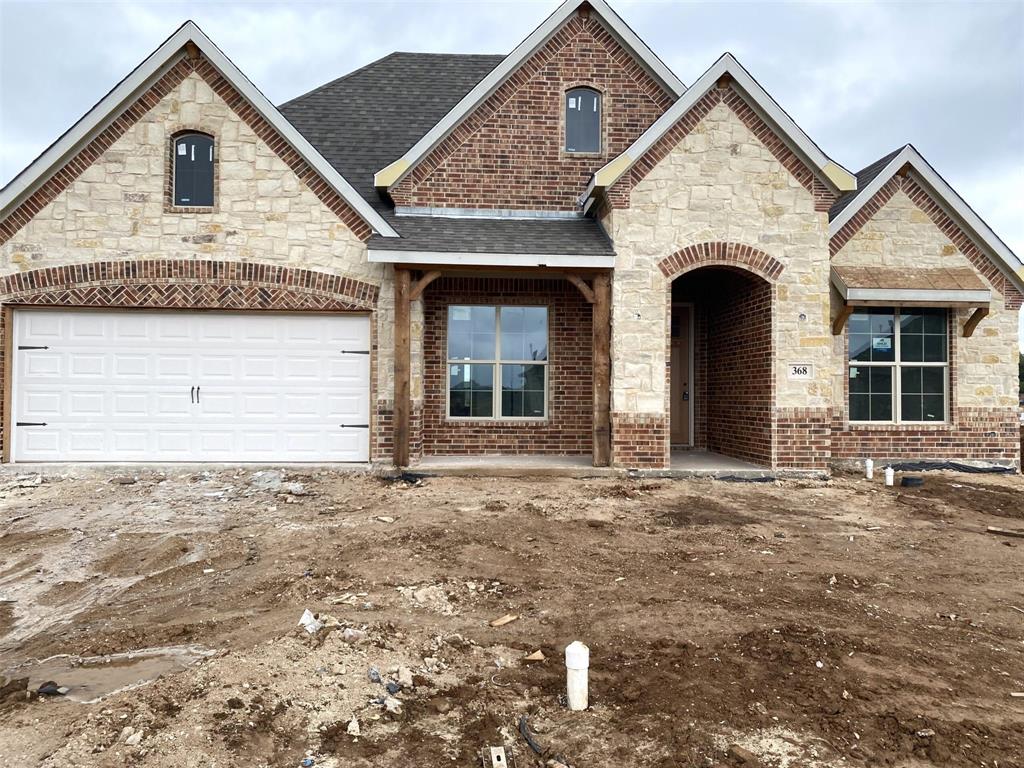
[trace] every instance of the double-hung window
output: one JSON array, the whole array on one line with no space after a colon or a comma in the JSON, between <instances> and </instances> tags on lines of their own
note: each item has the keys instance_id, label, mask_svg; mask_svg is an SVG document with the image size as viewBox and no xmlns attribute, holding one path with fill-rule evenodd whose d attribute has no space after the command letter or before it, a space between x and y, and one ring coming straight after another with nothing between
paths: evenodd
<instances>
[{"instance_id":1,"label":"double-hung window","mask_svg":"<svg viewBox=\"0 0 1024 768\"><path fill-rule=\"evenodd\" d=\"M851 422L914 423L943 422L947 421L949 368L948 317L946 309L903 308L869 308L854 312L849 319L848 334L849 417Z\"/></svg>"},{"instance_id":2,"label":"double-hung window","mask_svg":"<svg viewBox=\"0 0 1024 768\"><path fill-rule=\"evenodd\" d=\"M484 419L543 419L547 414L548 317L546 307L526 306L478 306L453 305L448 307L447 346L448 392L448 417L453 418Z\"/></svg>"}]
</instances>

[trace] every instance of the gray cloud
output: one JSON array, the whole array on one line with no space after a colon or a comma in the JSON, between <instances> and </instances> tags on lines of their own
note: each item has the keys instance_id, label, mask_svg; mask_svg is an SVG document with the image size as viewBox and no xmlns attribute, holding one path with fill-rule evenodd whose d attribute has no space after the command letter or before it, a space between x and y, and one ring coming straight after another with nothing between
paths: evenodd
<instances>
[{"instance_id":1,"label":"gray cloud","mask_svg":"<svg viewBox=\"0 0 1024 768\"><path fill-rule=\"evenodd\" d=\"M831 157L855 171L904 142L912 142L1018 254L1024 255L1024 28L1024 2L902 3L690 3L613 0L615 9L685 82L691 82L724 51L731 51ZM150 3L44 3L0 1L0 184L6 183L186 19L193 18L271 100L278 104L394 50L490 53L511 51L558 3L554 0L532 2Z\"/></svg>"}]
</instances>

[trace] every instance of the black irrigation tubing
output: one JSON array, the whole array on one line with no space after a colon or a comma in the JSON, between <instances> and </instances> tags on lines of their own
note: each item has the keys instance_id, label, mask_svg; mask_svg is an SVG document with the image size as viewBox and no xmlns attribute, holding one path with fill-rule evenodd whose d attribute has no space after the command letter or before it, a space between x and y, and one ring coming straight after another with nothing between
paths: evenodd
<instances>
[{"instance_id":1,"label":"black irrigation tubing","mask_svg":"<svg viewBox=\"0 0 1024 768\"><path fill-rule=\"evenodd\" d=\"M1011 467L994 465L982 466L975 466L953 461L939 462L902 462L889 464L895 471L922 471L949 470L973 474L992 473L1007 474L1017 472Z\"/></svg>"},{"instance_id":2,"label":"black irrigation tubing","mask_svg":"<svg viewBox=\"0 0 1024 768\"><path fill-rule=\"evenodd\" d=\"M526 714L520 716L518 730L533 752L542 757L549 756L536 740L529 728ZM554 759L564 765L569 765L563 755L554 755Z\"/></svg>"}]
</instances>

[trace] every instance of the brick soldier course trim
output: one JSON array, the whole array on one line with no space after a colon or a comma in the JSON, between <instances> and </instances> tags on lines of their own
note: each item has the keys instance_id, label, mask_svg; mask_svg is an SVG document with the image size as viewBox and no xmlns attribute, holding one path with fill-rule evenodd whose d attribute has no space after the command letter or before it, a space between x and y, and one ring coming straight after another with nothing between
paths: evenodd
<instances>
[{"instance_id":1,"label":"brick soldier course trim","mask_svg":"<svg viewBox=\"0 0 1024 768\"><path fill-rule=\"evenodd\" d=\"M316 311L367 311L375 308L379 290L375 285L351 278L317 271L262 264L206 260L132 260L99 262L47 268L11 274L0 278L0 302L32 305L166 308L306 310Z\"/></svg>"},{"instance_id":2,"label":"brick soldier course trim","mask_svg":"<svg viewBox=\"0 0 1024 768\"><path fill-rule=\"evenodd\" d=\"M918 208L930 218L933 223L1003 297L1005 309L1013 310L1020 309L1024 300L1022 293L1004 274L998 266L946 212L924 187L910 175L896 175L891 178L830 240L830 254L833 258L885 205L897 191L903 191Z\"/></svg>"},{"instance_id":3,"label":"brick soldier course trim","mask_svg":"<svg viewBox=\"0 0 1024 768\"><path fill-rule=\"evenodd\" d=\"M0 245L8 241L73 182L122 136L187 77L194 72L204 79L228 105L292 170L355 235L365 242L373 230L301 156L206 59L182 58L71 159L10 213L0 224Z\"/></svg>"},{"instance_id":4,"label":"brick soldier course trim","mask_svg":"<svg viewBox=\"0 0 1024 768\"><path fill-rule=\"evenodd\" d=\"M783 272L784 266L780 261L757 249L745 244L728 242L707 242L686 247L663 259L658 266L663 275L672 280L694 269L711 266L739 267L750 271L770 282L775 282Z\"/></svg>"},{"instance_id":5,"label":"brick soldier course trim","mask_svg":"<svg viewBox=\"0 0 1024 768\"><path fill-rule=\"evenodd\" d=\"M795 154L786 143L751 107L736 89L728 85L713 87L684 114L666 134L644 153L622 177L606 190L610 206L619 209L630 207L630 193L647 175L662 160L721 102L728 106L755 136L790 173L813 195L815 212L827 212L835 202L837 196L802 159Z\"/></svg>"}]
</instances>

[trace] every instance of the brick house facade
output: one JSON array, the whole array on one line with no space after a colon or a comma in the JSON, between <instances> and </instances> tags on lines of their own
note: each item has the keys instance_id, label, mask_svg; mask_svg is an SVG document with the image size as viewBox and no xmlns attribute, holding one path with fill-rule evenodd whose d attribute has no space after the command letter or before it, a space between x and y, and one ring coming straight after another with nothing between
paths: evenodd
<instances>
[{"instance_id":1,"label":"brick house facade","mask_svg":"<svg viewBox=\"0 0 1024 768\"><path fill-rule=\"evenodd\" d=\"M1020 262L909 144L854 175L824 154L734 58L726 54L687 88L602 0L567 0L507 57L395 54L274 108L192 22L183 26L39 159L0 192L0 371L5 396L0 428L4 460L180 460L367 461L410 466L437 456L590 455L596 465L663 471L688 452L712 452L770 469L820 472L843 461L962 460L1020 467L1016 356L1024 274ZM214 205L190 207L177 187L198 161ZM208 161L178 143L191 134L213 142ZM274 318L262 344L253 317ZM572 131L592 137L593 146L568 146ZM130 340L134 319L146 340Z\"/></svg>"}]
</instances>

